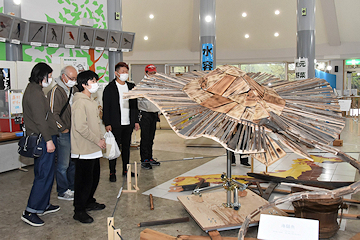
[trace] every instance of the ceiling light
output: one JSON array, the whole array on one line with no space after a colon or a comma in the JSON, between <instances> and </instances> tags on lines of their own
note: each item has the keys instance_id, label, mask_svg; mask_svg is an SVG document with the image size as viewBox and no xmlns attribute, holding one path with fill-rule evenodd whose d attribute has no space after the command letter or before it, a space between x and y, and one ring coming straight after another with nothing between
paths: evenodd
<instances>
[{"instance_id":1,"label":"ceiling light","mask_svg":"<svg viewBox=\"0 0 360 240\"><path fill-rule=\"evenodd\" d=\"M21 0L13 0L14 4L19 5L21 4Z\"/></svg>"},{"instance_id":2,"label":"ceiling light","mask_svg":"<svg viewBox=\"0 0 360 240\"><path fill-rule=\"evenodd\" d=\"M332 66L329 65L325 68L330 71L332 70Z\"/></svg>"},{"instance_id":3,"label":"ceiling light","mask_svg":"<svg viewBox=\"0 0 360 240\"><path fill-rule=\"evenodd\" d=\"M212 21L212 17L208 15L208 16L205 17L205 21L207 22L211 22Z\"/></svg>"},{"instance_id":4,"label":"ceiling light","mask_svg":"<svg viewBox=\"0 0 360 240\"><path fill-rule=\"evenodd\" d=\"M278 11L277 9L275 12L275 15L279 15L280 13L279 9Z\"/></svg>"},{"instance_id":5,"label":"ceiling light","mask_svg":"<svg viewBox=\"0 0 360 240\"><path fill-rule=\"evenodd\" d=\"M279 33L277 32L275 32L274 36L277 37L279 36Z\"/></svg>"},{"instance_id":6,"label":"ceiling light","mask_svg":"<svg viewBox=\"0 0 360 240\"><path fill-rule=\"evenodd\" d=\"M144 40L148 40L148 36L144 36Z\"/></svg>"},{"instance_id":7,"label":"ceiling light","mask_svg":"<svg viewBox=\"0 0 360 240\"><path fill-rule=\"evenodd\" d=\"M249 34L245 34L245 38L249 38Z\"/></svg>"},{"instance_id":8,"label":"ceiling light","mask_svg":"<svg viewBox=\"0 0 360 240\"><path fill-rule=\"evenodd\" d=\"M153 19L154 17L153 13L152 15L151 13L149 16L150 19Z\"/></svg>"},{"instance_id":9,"label":"ceiling light","mask_svg":"<svg viewBox=\"0 0 360 240\"><path fill-rule=\"evenodd\" d=\"M244 11L242 14L242 17L246 17L247 15L246 11L245 13Z\"/></svg>"}]
</instances>

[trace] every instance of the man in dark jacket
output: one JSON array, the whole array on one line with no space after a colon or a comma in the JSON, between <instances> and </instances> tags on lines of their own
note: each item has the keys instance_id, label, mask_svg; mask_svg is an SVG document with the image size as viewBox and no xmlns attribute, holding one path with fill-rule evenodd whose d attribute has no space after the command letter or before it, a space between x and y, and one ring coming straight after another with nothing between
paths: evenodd
<instances>
[{"instance_id":1,"label":"man in dark jacket","mask_svg":"<svg viewBox=\"0 0 360 240\"><path fill-rule=\"evenodd\" d=\"M133 88L135 84L126 81L128 78L128 74L129 68L127 64L123 62L119 62L115 67L115 74L116 78L105 87L103 94L103 121L107 132L108 131L112 131L118 145L121 149L121 153L123 164L123 175L127 174L127 163L129 165L131 136L134 127L136 131L140 128L138 121L138 114L137 99L123 99L123 94ZM116 163L117 159L109 160L110 176L109 180L112 182L116 182Z\"/></svg>"},{"instance_id":2,"label":"man in dark jacket","mask_svg":"<svg viewBox=\"0 0 360 240\"><path fill-rule=\"evenodd\" d=\"M50 104L51 111L55 117L59 133L58 140L57 138L58 146L57 157L56 176L58 199L67 200L73 200L74 198L75 163L72 161L70 156L71 152L70 133L71 121L71 107L74 93L78 91L76 85L77 72L75 68L71 66L67 66L62 69L59 79L55 79L56 85L47 94Z\"/></svg>"}]
</instances>

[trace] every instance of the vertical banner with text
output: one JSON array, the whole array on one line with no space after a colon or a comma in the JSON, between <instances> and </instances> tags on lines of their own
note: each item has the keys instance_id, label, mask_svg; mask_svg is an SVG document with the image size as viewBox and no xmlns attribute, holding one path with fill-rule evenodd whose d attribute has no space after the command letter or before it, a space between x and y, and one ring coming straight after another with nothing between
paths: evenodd
<instances>
[{"instance_id":1,"label":"vertical banner with text","mask_svg":"<svg viewBox=\"0 0 360 240\"><path fill-rule=\"evenodd\" d=\"M299 59L295 59L295 79L298 80L307 79L308 77L308 58L297 58Z\"/></svg>"},{"instance_id":2,"label":"vertical banner with text","mask_svg":"<svg viewBox=\"0 0 360 240\"><path fill-rule=\"evenodd\" d=\"M201 61L202 69L203 71L212 70L214 69L213 62L213 44L209 43L204 43L206 44L202 44L202 54Z\"/></svg>"}]
</instances>

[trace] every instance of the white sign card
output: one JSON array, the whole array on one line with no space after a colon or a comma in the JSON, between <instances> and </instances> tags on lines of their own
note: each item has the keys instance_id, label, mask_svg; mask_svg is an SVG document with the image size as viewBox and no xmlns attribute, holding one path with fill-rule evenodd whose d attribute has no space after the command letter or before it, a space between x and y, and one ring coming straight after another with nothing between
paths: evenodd
<instances>
[{"instance_id":1,"label":"white sign card","mask_svg":"<svg viewBox=\"0 0 360 240\"><path fill-rule=\"evenodd\" d=\"M308 58L297 58L299 59L295 59L295 79L298 80L307 79L308 77Z\"/></svg>"},{"instance_id":2,"label":"white sign card","mask_svg":"<svg viewBox=\"0 0 360 240\"><path fill-rule=\"evenodd\" d=\"M81 57L67 57L62 59L63 61L64 66L70 65L71 66L75 67L79 74L81 72L89 69L89 67L87 63L87 58Z\"/></svg>"},{"instance_id":3,"label":"white sign card","mask_svg":"<svg viewBox=\"0 0 360 240\"><path fill-rule=\"evenodd\" d=\"M258 233L257 238L264 240L305 240L319 240L319 222L318 220L298 218L292 217L286 217L273 215L261 214L260 219Z\"/></svg>"},{"instance_id":4,"label":"white sign card","mask_svg":"<svg viewBox=\"0 0 360 240\"><path fill-rule=\"evenodd\" d=\"M10 95L10 108L11 114L18 114L23 112L22 105L22 98L23 94L21 93L15 93L11 92Z\"/></svg>"},{"instance_id":5,"label":"white sign card","mask_svg":"<svg viewBox=\"0 0 360 240\"><path fill-rule=\"evenodd\" d=\"M341 112L342 111L349 111L351 106L351 100L338 100L339 102Z\"/></svg>"}]
</instances>

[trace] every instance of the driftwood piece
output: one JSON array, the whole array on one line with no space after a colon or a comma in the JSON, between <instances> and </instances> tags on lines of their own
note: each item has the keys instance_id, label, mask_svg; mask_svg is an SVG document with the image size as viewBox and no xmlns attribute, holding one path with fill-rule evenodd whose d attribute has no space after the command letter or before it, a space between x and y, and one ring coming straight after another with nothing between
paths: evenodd
<instances>
[{"instance_id":1,"label":"driftwood piece","mask_svg":"<svg viewBox=\"0 0 360 240\"><path fill-rule=\"evenodd\" d=\"M142 227L158 225L169 224L176 223L187 222L189 221L189 217L184 217L182 218L176 218L172 219L158 220L154 221L142 222L138 224L138 227Z\"/></svg>"}]
</instances>

